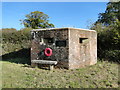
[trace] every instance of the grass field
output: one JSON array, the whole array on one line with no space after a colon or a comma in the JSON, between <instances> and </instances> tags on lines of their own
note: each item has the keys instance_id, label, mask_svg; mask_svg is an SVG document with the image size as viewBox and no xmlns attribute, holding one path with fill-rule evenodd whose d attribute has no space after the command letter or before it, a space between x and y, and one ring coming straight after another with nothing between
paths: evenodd
<instances>
[{"instance_id":1,"label":"grass field","mask_svg":"<svg viewBox=\"0 0 120 90\"><path fill-rule=\"evenodd\" d=\"M118 82L118 64L105 61L98 61L98 63L96 65L90 66L83 68L74 70L56 69L55 69L52 71L36 68L32 68L28 66L30 65L24 64L20 64L14 63L7 61L0 61L1 64L2 62L2 88L118 88L118 85L120 82Z\"/></svg>"}]
</instances>

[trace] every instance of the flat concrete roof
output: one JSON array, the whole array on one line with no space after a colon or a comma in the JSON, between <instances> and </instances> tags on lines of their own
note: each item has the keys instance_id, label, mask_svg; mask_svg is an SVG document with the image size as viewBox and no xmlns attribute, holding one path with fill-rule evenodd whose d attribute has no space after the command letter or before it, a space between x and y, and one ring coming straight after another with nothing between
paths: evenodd
<instances>
[{"instance_id":1,"label":"flat concrete roof","mask_svg":"<svg viewBox=\"0 0 120 90\"><path fill-rule=\"evenodd\" d=\"M34 29L31 31L38 31L51 30L61 30L66 29L71 30L75 29L73 30L83 30L88 31L92 31L97 32L95 30L91 30L87 29L77 28L66 27L64 28L48 28L38 29Z\"/></svg>"}]
</instances>

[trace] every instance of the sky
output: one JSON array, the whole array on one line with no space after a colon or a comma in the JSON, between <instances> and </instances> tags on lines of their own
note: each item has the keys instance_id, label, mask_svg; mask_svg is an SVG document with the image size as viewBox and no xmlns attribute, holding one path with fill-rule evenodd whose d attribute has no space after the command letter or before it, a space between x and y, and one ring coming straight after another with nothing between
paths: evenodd
<instances>
[{"instance_id":1,"label":"sky","mask_svg":"<svg viewBox=\"0 0 120 90\"><path fill-rule=\"evenodd\" d=\"M30 13L31 12L35 11L39 11L43 12L49 16L49 22L54 24L55 26L55 28L68 27L83 28L87 28L87 27L90 23L94 23L98 18L98 14L100 13L104 13L107 5L106 6L107 2L2 2L2 27L0 27L1 28L17 28L15 29L19 30L25 27L22 25L21 24L20 20L21 20L25 19L25 15Z\"/></svg>"}]
</instances>

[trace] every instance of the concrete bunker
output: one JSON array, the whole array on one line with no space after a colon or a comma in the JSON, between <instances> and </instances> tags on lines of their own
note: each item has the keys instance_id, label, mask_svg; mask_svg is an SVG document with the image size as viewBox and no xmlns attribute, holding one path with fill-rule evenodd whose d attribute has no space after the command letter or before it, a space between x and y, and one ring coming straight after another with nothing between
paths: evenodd
<instances>
[{"instance_id":1,"label":"concrete bunker","mask_svg":"<svg viewBox=\"0 0 120 90\"><path fill-rule=\"evenodd\" d=\"M53 66L61 68L74 69L82 67L89 65L93 65L93 64L97 63L97 35L96 31L92 30L81 29L75 28L49 28L47 29L35 29L31 31L32 38L31 55L31 65L34 66L39 64L41 65L45 64L46 65L50 65L52 69L53 67Z\"/></svg>"}]
</instances>

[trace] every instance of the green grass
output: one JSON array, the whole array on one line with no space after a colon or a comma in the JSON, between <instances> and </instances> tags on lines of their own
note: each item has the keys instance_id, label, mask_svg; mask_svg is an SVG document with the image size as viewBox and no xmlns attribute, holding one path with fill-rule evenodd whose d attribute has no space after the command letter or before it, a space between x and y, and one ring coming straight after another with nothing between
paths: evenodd
<instances>
[{"instance_id":1,"label":"green grass","mask_svg":"<svg viewBox=\"0 0 120 90\"><path fill-rule=\"evenodd\" d=\"M100 62L100 61L95 65L86 67L84 68L74 70L56 69L55 69L52 71L36 68L32 68L28 66L30 65L24 64L18 64L7 61L0 61L1 64L2 62L2 88L117 88L118 86L118 64L105 61Z\"/></svg>"}]
</instances>

